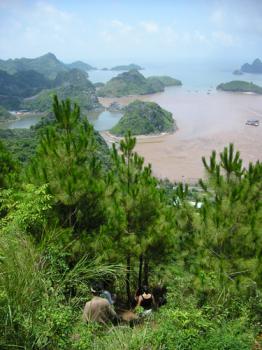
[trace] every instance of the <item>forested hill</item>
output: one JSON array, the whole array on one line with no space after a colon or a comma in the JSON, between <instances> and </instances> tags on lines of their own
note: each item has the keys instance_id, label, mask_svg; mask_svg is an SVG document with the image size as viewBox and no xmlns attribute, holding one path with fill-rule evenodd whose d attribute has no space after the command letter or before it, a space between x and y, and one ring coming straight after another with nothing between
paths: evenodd
<instances>
[{"instance_id":1,"label":"forested hill","mask_svg":"<svg viewBox=\"0 0 262 350\"><path fill-rule=\"evenodd\" d=\"M0 105L10 109L14 109L19 108L20 103L23 98L31 96L36 94L43 89L50 88L53 84L53 82L46 78L40 73L33 70L23 71L16 72L15 74L9 74L4 71L0 70Z\"/></svg>"},{"instance_id":2,"label":"forested hill","mask_svg":"<svg viewBox=\"0 0 262 350\"><path fill-rule=\"evenodd\" d=\"M117 124L109 131L113 134L119 136L123 136L129 131L134 135L138 135L159 134L165 132L173 132L176 127L175 122L172 116L172 113L169 112L160 107L157 103L151 102L145 102L136 100L128 105L124 110L125 112L123 116Z\"/></svg>"},{"instance_id":3,"label":"forested hill","mask_svg":"<svg viewBox=\"0 0 262 350\"><path fill-rule=\"evenodd\" d=\"M0 70L3 70L11 74L22 71L33 70L38 72L42 74L47 78L54 79L59 72L67 71L72 68L76 68L84 70L89 70L94 68L86 63L80 61L74 62L71 64L64 64L62 61L58 60L56 56L52 53L48 53L36 58L20 58L4 60L0 60Z\"/></svg>"},{"instance_id":4,"label":"forested hill","mask_svg":"<svg viewBox=\"0 0 262 350\"><path fill-rule=\"evenodd\" d=\"M24 99L20 106L23 108L31 111L42 112L47 112L51 110L52 106L52 99L55 94L61 99L71 98L75 102L81 107L82 111L97 110L102 110L103 108L99 102L96 94L96 90L94 86L87 78L87 74L84 72L77 69L73 69L68 72L59 73L54 81L54 87L50 89L45 89L35 96L29 97L31 98Z\"/></svg>"},{"instance_id":5,"label":"forested hill","mask_svg":"<svg viewBox=\"0 0 262 350\"><path fill-rule=\"evenodd\" d=\"M98 91L98 95L102 97L118 97L130 95L138 95L149 94L164 91L165 86L176 85L181 85L181 82L175 79L168 77L152 77L146 78L137 70L130 70L130 71L122 73L118 75L110 80L102 87Z\"/></svg>"},{"instance_id":6,"label":"forested hill","mask_svg":"<svg viewBox=\"0 0 262 350\"><path fill-rule=\"evenodd\" d=\"M52 96L56 93L63 99L71 97L80 104L83 109L88 110L102 108L97 98L95 88L92 83L88 80L88 74L78 69L70 69L69 71L59 72L54 80L45 78L45 76L33 70L27 71L21 71L14 74L9 74L3 71L0 71L0 104L6 108L11 109L26 109L32 111L38 111L45 112L50 111L52 103Z\"/></svg>"}]
</instances>

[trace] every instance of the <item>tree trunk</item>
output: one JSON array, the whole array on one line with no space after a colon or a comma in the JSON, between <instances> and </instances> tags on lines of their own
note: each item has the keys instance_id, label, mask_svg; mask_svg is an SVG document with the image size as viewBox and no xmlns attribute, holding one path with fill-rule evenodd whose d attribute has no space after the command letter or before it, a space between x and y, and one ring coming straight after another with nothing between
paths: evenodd
<instances>
[{"instance_id":1,"label":"tree trunk","mask_svg":"<svg viewBox=\"0 0 262 350\"><path fill-rule=\"evenodd\" d=\"M143 265L143 255L142 253L139 257L139 269L138 282L138 286L136 286L140 289L142 286L142 281Z\"/></svg>"},{"instance_id":2,"label":"tree trunk","mask_svg":"<svg viewBox=\"0 0 262 350\"><path fill-rule=\"evenodd\" d=\"M148 286L148 282L149 266L149 262L148 258L145 258L144 261L144 275L143 284Z\"/></svg>"},{"instance_id":3,"label":"tree trunk","mask_svg":"<svg viewBox=\"0 0 262 350\"><path fill-rule=\"evenodd\" d=\"M126 269L127 267L126 274L126 290L128 302L131 307L132 298L131 296L130 285L130 276L131 264L131 260L130 255L127 256L126 265Z\"/></svg>"}]
</instances>

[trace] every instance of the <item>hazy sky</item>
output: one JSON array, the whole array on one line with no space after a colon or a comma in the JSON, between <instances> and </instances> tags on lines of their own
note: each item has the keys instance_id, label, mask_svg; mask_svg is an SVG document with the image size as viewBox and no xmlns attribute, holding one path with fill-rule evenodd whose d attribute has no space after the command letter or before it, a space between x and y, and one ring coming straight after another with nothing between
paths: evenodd
<instances>
[{"instance_id":1,"label":"hazy sky","mask_svg":"<svg viewBox=\"0 0 262 350\"><path fill-rule=\"evenodd\" d=\"M51 51L56 54L58 58L66 62L80 59L92 64L102 63L149 62L169 62L173 60L191 59L227 59L240 62L258 57L262 58L262 0L158 0L93 0L63 0L46 0L42 1L26 0L0 0L0 58L35 57Z\"/></svg>"}]
</instances>

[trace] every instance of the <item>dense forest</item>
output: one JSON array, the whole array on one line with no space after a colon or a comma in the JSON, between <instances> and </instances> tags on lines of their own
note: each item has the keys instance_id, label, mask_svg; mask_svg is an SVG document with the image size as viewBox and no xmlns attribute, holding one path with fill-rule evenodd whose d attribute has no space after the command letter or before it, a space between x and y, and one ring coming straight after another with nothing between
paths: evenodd
<instances>
[{"instance_id":1,"label":"dense forest","mask_svg":"<svg viewBox=\"0 0 262 350\"><path fill-rule=\"evenodd\" d=\"M203 158L206 176L196 187L159 180L153 176L151 167L135 151L136 139L128 132L120 143L108 149L88 121L80 116L80 106L71 104L69 100L60 101L54 96L53 107L54 119L39 128L26 163L19 162L3 138L0 146L0 349L79 349L186 349L259 349L262 315L262 240L262 166L260 162L244 167L239 153L231 143L219 154L213 151L209 159ZM90 283L103 280L116 295L117 299L129 308L131 299L140 283L145 283L151 286L161 285L167 287L167 303L137 325L121 324L116 326L82 322L81 317L85 302L91 298Z\"/></svg>"}]
</instances>

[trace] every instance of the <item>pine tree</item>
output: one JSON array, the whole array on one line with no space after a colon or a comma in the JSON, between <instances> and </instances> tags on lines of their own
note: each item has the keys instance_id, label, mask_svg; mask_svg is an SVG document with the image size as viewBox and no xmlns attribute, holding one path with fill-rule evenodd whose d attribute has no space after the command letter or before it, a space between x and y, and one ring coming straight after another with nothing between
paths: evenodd
<instances>
[{"instance_id":1,"label":"pine tree","mask_svg":"<svg viewBox=\"0 0 262 350\"><path fill-rule=\"evenodd\" d=\"M110 194L111 201L109 219L110 223L105 229L104 234L102 239L107 245L113 247L107 251L115 255L117 251L119 257L125 257L126 271L126 291L129 302L131 302L131 273L135 264L134 261L139 261L139 269L137 285L139 286L143 281L148 283L148 275L149 261L154 255L154 251L156 252L155 257L158 253L157 246L166 246L159 241L164 241L165 235L161 236L164 225L157 227L163 219L163 204L161 198L161 191L159 190L157 180L152 176L151 165L144 166L144 160L133 151L136 141L129 132L121 142L119 152L114 144L112 153L113 165L112 170L109 174L108 179L108 187ZM111 243L108 240L107 235L110 235Z\"/></svg>"},{"instance_id":2,"label":"pine tree","mask_svg":"<svg viewBox=\"0 0 262 350\"><path fill-rule=\"evenodd\" d=\"M54 196L56 204L55 207L59 216L62 225L73 227L79 230L91 231L99 226L104 222L103 205L104 183L101 163L97 155L97 143L94 134L93 128L87 121L80 118L80 108L75 104L73 108L69 99L59 102L56 96L54 96L53 107L55 122L43 130L36 156L33 160L28 170L28 177L30 181L39 185L44 183L48 184L49 191Z\"/></svg>"}]
</instances>

